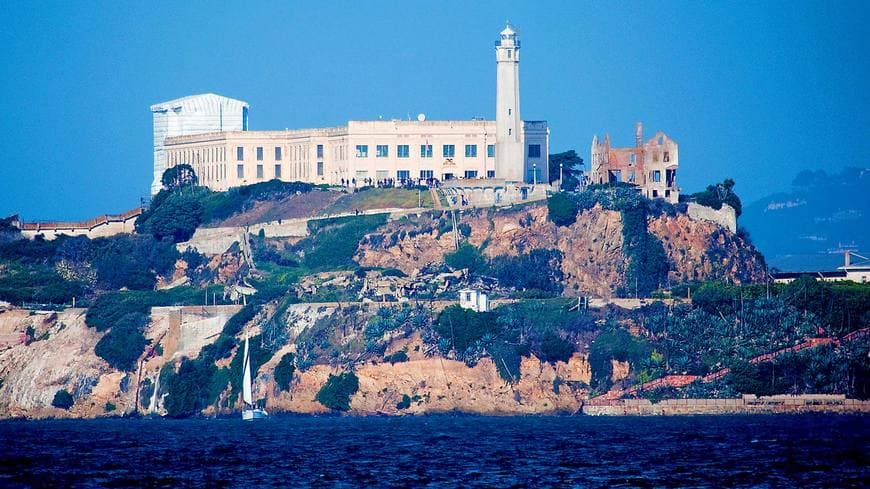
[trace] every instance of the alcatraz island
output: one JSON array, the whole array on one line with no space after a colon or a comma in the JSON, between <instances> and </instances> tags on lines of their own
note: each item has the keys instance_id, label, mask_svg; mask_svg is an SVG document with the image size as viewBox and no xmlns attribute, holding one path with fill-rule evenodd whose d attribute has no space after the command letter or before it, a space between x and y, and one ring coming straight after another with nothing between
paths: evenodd
<instances>
[{"instance_id":1,"label":"alcatraz island","mask_svg":"<svg viewBox=\"0 0 870 489\"><path fill-rule=\"evenodd\" d=\"M551 155L548 121L521 119L519 89L520 38L509 24L496 37L496 120L428 120L425 114L401 120L350 121L338 127L250 132L248 103L213 94L193 95L153 105L154 177L150 201L126 212L81 222L33 222L13 215L0 222L0 417L198 416L240 412L245 351L249 354L254 404L273 412L407 415L431 413L624 415L723 413L870 412L870 284L870 264L847 251L842 268L811 274L784 274L769 268L738 221L743 207L732 180L714 183L698 193L683 193L678 185L679 145L662 131L647 139L637 122L633 146L614 147L609 136L593 136L587 162L574 150Z\"/></svg>"}]
</instances>

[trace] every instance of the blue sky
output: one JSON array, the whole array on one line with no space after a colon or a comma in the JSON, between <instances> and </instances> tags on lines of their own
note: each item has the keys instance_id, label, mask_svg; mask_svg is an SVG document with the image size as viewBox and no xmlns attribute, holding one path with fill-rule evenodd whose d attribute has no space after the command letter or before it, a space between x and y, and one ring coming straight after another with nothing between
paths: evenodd
<instances>
[{"instance_id":1,"label":"blue sky","mask_svg":"<svg viewBox=\"0 0 870 489\"><path fill-rule=\"evenodd\" d=\"M648 137L661 128L680 143L680 185L688 193L727 176L736 179L738 192L748 201L786 187L801 168L836 170L847 165L867 166L870 57L870 8L867 2L433 2L252 2L244 7L194 2L5 2L0 3L0 96L4 117L0 118L0 215L19 213L26 219L78 219L132 208L148 191L152 170L151 104L190 94L213 92L250 102L250 129L278 129L339 125L350 119L403 118L423 111L430 119L494 117L495 73L493 42L506 19L519 27L522 36L521 109L524 118L550 121L552 151L575 149L587 160L592 135L609 132L617 145L632 145L634 121L643 120Z\"/></svg>"}]
</instances>

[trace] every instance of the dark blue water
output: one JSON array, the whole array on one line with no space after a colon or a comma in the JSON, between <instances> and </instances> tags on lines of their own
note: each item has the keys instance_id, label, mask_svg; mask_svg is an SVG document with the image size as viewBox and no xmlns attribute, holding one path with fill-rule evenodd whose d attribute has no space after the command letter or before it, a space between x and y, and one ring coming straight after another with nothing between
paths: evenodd
<instances>
[{"instance_id":1,"label":"dark blue water","mask_svg":"<svg viewBox=\"0 0 870 489\"><path fill-rule=\"evenodd\" d=\"M440 416L395 418L284 417L255 422L227 419L164 420L0 421L0 486L81 487L264 487L677 487L867 487L870 483L870 418L846 416L758 416L615 418L567 417L501 417Z\"/></svg>"}]
</instances>

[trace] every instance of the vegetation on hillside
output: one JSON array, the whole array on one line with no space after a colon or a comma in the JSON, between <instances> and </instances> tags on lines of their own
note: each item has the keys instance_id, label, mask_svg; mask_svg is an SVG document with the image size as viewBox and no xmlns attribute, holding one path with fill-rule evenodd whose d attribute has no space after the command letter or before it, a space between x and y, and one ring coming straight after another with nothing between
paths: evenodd
<instances>
[{"instance_id":1,"label":"vegetation on hillside","mask_svg":"<svg viewBox=\"0 0 870 489\"><path fill-rule=\"evenodd\" d=\"M56 391L52 401L52 406L58 408L66 410L70 409L74 405L74 400L71 394L66 390L64 389Z\"/></svg>"},{"instance_id":2,"label":"vegetation on hillside","mask_svg":"<svg viewBox=\"0 0 870 489\"><path fill-rule=\"evenodd\" d=\"M16 303L28 302L69 304L74 296L80 304L85 305L93 298L105 291L111 291L123 288L133 290L149 290L154 289L158 276L170 276L179 256L172 244L156 240L148 236L122 234L106 238L68 237L62 236L50 241L39 238L32 240L20 239L0 244L0 300Z\"/></svg>"},{"instance_id":3,"label":"vegetation on hillside","mask_svg":"<svg viewBox=\"0 0 870 489\"><path fill-rule=\"evenodd\" d=\"M634 186L626 184L618 185L590 185L584 191L575 193L561 192L548 198L548 218L559 226L569 226L575 222L578 213L599 205L605 209L620 211L622 218L623 252L628 259L628 265L625 269L623 281L617 292L620 296L647 296L667 283L669 264L664 248L660 240L648 231L648 217L663 212L673 214L675 210L672 205L659 201L651 201L639 195Z\"/></svg>"},{"instance_id":4,"label":"vegetation on hillside","mask_svg":"<svg viewBox=\"0 0 870 489\"><path fill-rule=\"evenodd\" d=\"M136 221L136 232L153 235L158 240L167 239L177 242L186 241L191 237L198 226L226 218L249 209L257 202L280 199L298 193L310 192L316 188L313 184L298 182L284 182L275 180L234 188L227 191L213 191L205 187L195 186L195 179L188 184L165 188L153 197L150 206Z\"/></svg>"},{"instance_id":5,"label":"vegetation on hillside","mask_svg":"<svg viewBox=\"0 0 870 489\"><path fill-rule=\"evenodd\" d=\"M330 375L327 381L321 389L317 392L315 399L327 408L340 411L348 411L350 408L350 398L359 390L359 380L355 373L351 371L336 375Z\"/></svg>"},{"instance_id":6,"label":"vegetation on hillside","mask_svg":"<svg viewBox=\"0 0 870 489\"><path fill-rule=\"evenodd\" d=\"M742 203L740 199L733 190L735 183L733 179L725 179L723 182L710 185L703 191L686 196L686 200L692 200L702 205L716 209L721 209L722 204L727 204L735 209L735 214L739 217L742 213Z\"/></svg>"}]
</instances>

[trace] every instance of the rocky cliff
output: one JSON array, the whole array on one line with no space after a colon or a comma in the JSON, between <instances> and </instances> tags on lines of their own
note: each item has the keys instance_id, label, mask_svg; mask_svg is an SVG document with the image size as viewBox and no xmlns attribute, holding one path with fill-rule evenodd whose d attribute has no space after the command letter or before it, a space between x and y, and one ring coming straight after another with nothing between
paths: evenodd
<instances>
[{"instance_id":1,"label":"rocky cliff","mask_svg":"<svg viewBox=\"0 0 870 489\"><path fill-rule=\"evenodd\" d=\"M620 212L596 207L580 213L572 225L559 228L547 219L547 207L541 203L508 210L473 210L462 214L457 222L468 231L468 242L481 248L487 257L525 253L535 249L558 249L563 255L561 264L566 295L589 294L600 297L611 297L624 282L627 259L623 250L622 218ZM648 227L651 233L662 242L668 260L669 275L673 282L719 279L736 283L745 283L764 277L763 259L744 238L713 222L692 219L684 213L662 214L648 219ZM445 254L454 250L452 226L445 217L423 215L418 217L393 221L378 231L382 238L366 240L362 243L356 258L362 266L397 268L410 275L427 266L443 262Z\"/></svg>"},{"instance_id":2,"label":"rocky cliff","mask_svg":"<svg viewBox=\"0 0 870 489\"><path fill-rule=\"evenodd\" d=\"M127 373L115 370L94 354L94 348L103 334L85 326L83 309L72 309L59 313L35 313L13 309L0 313L0 327L18 329L34 326L40 340L11 346L0 352L0 417L87 417L128 415L134 411L137 380L154 384L161 368L168 363L175 365L182 358L195 358L204 345L209 344L234 311L232 305L213 308L155 308L146 335L156 346L156 354L143 360L141 370ZM523 358L520 365L520 380L513 384L502 380L491 358L483 358L474 366L436 354L428 354L419 332L394 339L385 352L408 351L408 361L390 364L379 355L355 366L360 388L351 398L351 412L358 414L411 414L449 412L463 412L487 414L519 414L577 412L588 394L591 371L585 354L576 353L566 362L546 363L533 356ZM295 374L289 391L278 389L273 371L284 352L296 352L297 344L292 340L257 370L254 383L255 398L265 399L267 408L273 412L320 413L329 411L314 398L330 376L345 369L341 366L317 364ZM335 310L295 304L287 329L293 338L320 318L329 317ZM163 412L160 385L152 398L141 397L139 413ZM72 393L75 403L69 410L52 407L52 400L58 389ZM412 399L410 405L400 409L397 405L405 395ZM247 331L252 334L260 332L253 323ZM215 408L207 408L203 414L216 414ZM234 407L219 410L224 414L234 412Z\"/></svg>"}]
</instances>

